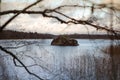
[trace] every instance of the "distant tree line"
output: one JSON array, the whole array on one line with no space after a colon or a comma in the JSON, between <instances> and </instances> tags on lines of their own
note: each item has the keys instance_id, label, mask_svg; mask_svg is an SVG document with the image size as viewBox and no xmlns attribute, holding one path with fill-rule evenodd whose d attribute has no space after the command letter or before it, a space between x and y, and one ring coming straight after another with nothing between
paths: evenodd
<instances>
[{"instance_id":1,"label":"distant tree line","mask_svg":"<svg viewBox=\"0 0 120 80\"><path fill-rule=\"evenodd\" d=\"M61 9L65 7L74 7L72 8L81 7L79 8L83 7L82 8L88 7L90 8L92 13L95 13L93 12L97 9L101 9L106 8L110 10L112 11L110 12L119 11L120 11L120 9L113 6L113 4L109 4L111 5L109 6L106 4L97 4L90 2L92 4L91 6L83 5L85 6L81 5L83 6L79 5L63 5L53 9L46 9L42 11L29 11L28 9L45 0L38 0L33 3L24 8L25 9L19 10L15 10L3 11L1 12L0 10L0 17L4 15L7 15L11 13L13 13L15 14L2 25L0 27L0 33L2 33L2 32L9 23L11 23L11 21L12 21L19 15L23 13L26 14L41 14L42 16L55 19L61 23L68 24L75 24L90 25L88 26L96 28L96 30L103 30L109 33L110 35L115 36L119 38L120 37L119 33L120 35L120 30L115 30L112 28L112 24L113 23L111 22L111 26L103 26L95 24L92 23L93 20L97 20L94 18L89 19L91 20L78 20L69 16L64 14L65 13L60 12ZM20 59L15 54L8 50L4 47L0 45L0 50L11 56L13 59L14 64L16 65L15 61L18 61L21 65L29 74L34 76L40 80L46 80L42 78L36 74L30 71ZM69 20L65 20L57 16L53 15L50 14L52 13L56 13L68 19ZM114 14L111 14L111 19L111 21L113 20L112 19L113 19L112 15ZM30 34L34 36L38 34L35 33L35 35L31 33ZM24 37L23 33L20 34ZM16 36L19 36L15 34L13 34ZM1 2L1 0L0 0L0 4ZM29 36L28 34L27 36ZM119 19L120 21L120 18Z\"/></svg>"}]
</instances>

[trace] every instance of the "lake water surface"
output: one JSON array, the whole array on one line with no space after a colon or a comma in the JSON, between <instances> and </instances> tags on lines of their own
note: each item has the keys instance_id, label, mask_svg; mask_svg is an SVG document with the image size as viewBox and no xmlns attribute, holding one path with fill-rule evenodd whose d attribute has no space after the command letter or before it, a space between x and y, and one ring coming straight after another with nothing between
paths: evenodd
<instances>
[{"instance_id":1,"label":"lake water surface","mask_svg":"<svg viewBox=\"0 0 120 80\"><path fill-rule=\"evenodd\" d=\"M31 40L0 40L0 45L12 52L25 64L30 71L36 74L42 78L46 80L120 80L120 43L119 45L120 40L113 41L100 39L96 40L80 39L78 39L79 45L80 46L51 46L50 44L52 40L50 39L41 39L33 40L35 39ZM16 67L14 63L12 57L0 50L0 80L38 80L37 78L27 73L25 69L16 61L17 65ZM117 50L111 50L113 47L113 45L117 45Z\"/></svg>"}]
</instances>

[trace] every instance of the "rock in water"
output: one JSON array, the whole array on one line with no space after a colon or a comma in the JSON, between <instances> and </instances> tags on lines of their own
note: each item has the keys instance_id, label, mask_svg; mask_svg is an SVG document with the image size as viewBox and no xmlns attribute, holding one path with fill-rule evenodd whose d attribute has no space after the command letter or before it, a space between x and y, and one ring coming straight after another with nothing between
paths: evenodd
<instances>
[{"instance_id":1,"label":"rock in water","mask_svg":"<svg viewBox=\"0 0 120 80\"><path fill-rule=\"evenodd\" d=\"M53 42L52 40L51 45L64 46L78 46L78 44L77 40L69 38L69 37L62 35L58 36L57 38L53 39Z\"/></svg>"}]
</instances>

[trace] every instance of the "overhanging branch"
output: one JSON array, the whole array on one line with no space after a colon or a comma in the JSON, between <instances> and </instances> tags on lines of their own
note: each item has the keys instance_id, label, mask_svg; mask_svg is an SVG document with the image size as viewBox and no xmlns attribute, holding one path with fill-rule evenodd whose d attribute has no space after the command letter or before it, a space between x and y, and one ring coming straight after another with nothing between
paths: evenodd
<instances>
[{"instance_id":1,"label":"overhanging branch","mask_svg":"<svg viewBox=\"0 0 120 80\"><path fill-rule=\"evenodd\" d=\"M69 23L76 24L88 25L97 29L98 30L104 30L108 32L112 33L116 35L117 33L120 34L120 31L118 30L109 29L109 27L96 25L92 23L90 23L86 20L78 20L66 15L66 14L63 13L59 11L61 8L66 7L82 7L84 6L76 5L62 5L64 6L60 6L54 9L46 9L42 11L33 11L19 10L13 10L1 12L0 16L1 15L3 15L12 13L16 14L14 13L18 14L22 13L27 14L40 14L44 16L45 17L53 18L57 20L62 23L69 24ZM113 8L106 6L108 5L102 4L98 4L100 5L86 6L87 7L94 8L95 9L108 8L113 9ZM49 15L54 12L68 19L69 20L65 20L59 17L54 15ZM7 24L9 23L9 21L5 23L0 29L1 31L6 25ZM37 2L36 3L37 5Z\"/></svg>"},{"instance_id":2,"label":"overhanging branch","mask_svg":"<svg viewBox=\"0 0 120 80\"><path fill-rule=\"evenodd\" d=\"M69 24L67 23L78 24L89 25L97 29L98 30L104 30L115 34L120 33L120 31L116 30L112 30L105 26L101 26L90 23L88 21L80 20L75 19L68 16L63 13L59 12L55 10L51 10L47 9L43 11L23 11L21 12L21 10L18 10L6 11L3 13L2 14L16 13L19 13L20 12L26 14L40 14L44 16L45 17L53 18L61 22L62 23ZM47 13L51 13L49 12L54 12L61 15L62 16L66 17L67 18L71 20L67 21L66 21L56 16L47 14Z\"/></svg>"},{"instance_id":3,"label":"overhanging branch","mask_svg":"<svg viewBox=\"0 0 120 80\"><path fill-rule=\"evenodd\" d=\"M11 52L5 49L4 47L0 46L0 50L6 53L7 54L9 54L13 59L13 61L17 60L22 66L29 74L34 76L41 80L45 80L43 79L34 73L30 72L29 70L21 60L15 55Z\"/></svg>"},{"instance_id":4,"label":"overhanging branch","mask_svg":"<svg viewBox=\"0 0 120 80\"><path fill-rule=\"evenodd\" d=\"M2 27L0 27L0 31L2 31L10 22L20 14L33 6L42 1L43 0L37 0L37 1L26 7L22 10L16 14L7 21L6 20L5 24L2 25Z\"/></svg>"}]
</instances>

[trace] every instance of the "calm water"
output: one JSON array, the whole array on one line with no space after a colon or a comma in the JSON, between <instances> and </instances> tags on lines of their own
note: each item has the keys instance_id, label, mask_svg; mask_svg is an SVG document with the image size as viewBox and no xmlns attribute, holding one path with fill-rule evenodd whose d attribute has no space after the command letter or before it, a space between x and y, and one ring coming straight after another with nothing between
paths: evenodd
<instances>
[{"instance_id":1,"label":"calm water","mask_svg":"<svg viewBox=\"0 0 120 80\"><path fill-rule=\"evenodd\" d=\"M30 71L36 74L42 78L46 80L120 80L120 50L113 50L112 55L111 52L109 49L111 44L115 44L113 45L119 44L118 47L120 46L119 41L115 41L111 42L110 40L94 40L78 39L79 45L79 46L69 47L57 46L52 46L50 45L51 39L44 40L40 39L38 40L0 40L0 45L4 46L7 49L12 52L27 66ZM38 80L36 77L29 75L21 65L16 61L16 62L18 66L15 66L13 62L13 58L0 50L0 80Z\"/></svg>"}]
</instances>

